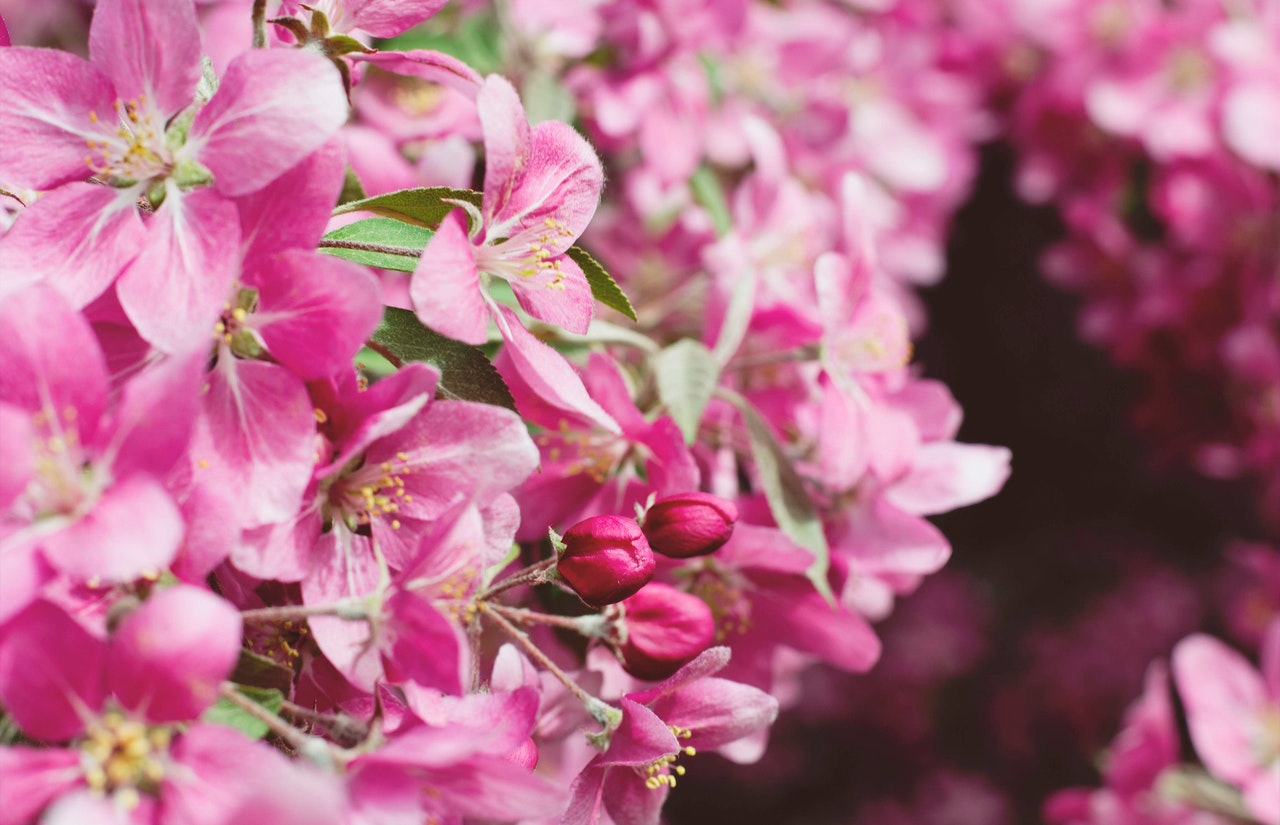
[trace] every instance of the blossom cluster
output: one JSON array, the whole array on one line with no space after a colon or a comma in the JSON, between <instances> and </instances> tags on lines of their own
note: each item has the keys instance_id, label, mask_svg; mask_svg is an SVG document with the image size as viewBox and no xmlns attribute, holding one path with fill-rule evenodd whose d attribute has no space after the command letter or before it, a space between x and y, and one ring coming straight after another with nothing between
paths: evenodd
<instances>
[{"instance_id":1,"label":"blossom cluster","mask_svg":"<svg viewBox=\"0 0 1280 825\"><path fill-rule=\"evenodd\" d=\"M1046 252L1041 266L1047 278L1083 296L1080 332L1141 380L1133 418L1165 460L1185 460L1212 478L1251 478L1258 488L1259 510L1275 531L1280 524L1280 184L1280 152L1274 135L1280 119L1280 16L1269 2L1083 2L1048 4L1008 0L1004 28L987 32L987 42L974 50L1006 68L997 84L1011 86L1007 131L1019 157L1015 184L1023 199L1055 205L1067 237Z\"/></svg>"},{"instance_id":2,"label":"blossom cluster","mask_svg":"<svg viewBox=\"0 0 1280 825\"><path fill-rule=\"evenodd\" d=\"M327 0L316 4L100 0L88 28L88 55L0 43L0 190L6 204L0 246L0 701L7 721L0 758L3 822L440 822L656 823L666 798L700 751L747 763L764 753L779 678L811 661L862 673L881 655L872 623L947 561L951 547L926 517L992 496L1008 476L1008 450L955 442L961 411L945 387L910 366L911 286L940 274L940 238L967 178L975 104L925 46L904 58L885 38L917 39L890 16L871 27L815 3L786 26L766 4L585 4L560 17L546 4L510 4L527 65L484 67L395 37L440 11L440 0ZM592 143L555 115L576 94ZM865 48L837 56L822 48L856 35ZM599 207L607 165L616 196Z\"/></svg>"}]
</instances>

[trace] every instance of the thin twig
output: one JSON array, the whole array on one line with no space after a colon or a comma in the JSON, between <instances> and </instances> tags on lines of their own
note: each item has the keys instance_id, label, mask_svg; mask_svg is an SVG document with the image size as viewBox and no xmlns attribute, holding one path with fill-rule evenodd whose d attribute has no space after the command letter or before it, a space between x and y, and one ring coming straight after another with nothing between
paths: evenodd
<instances>
[{"instance_id":1,"label":"thin twig","mask_svg":"<svg viewBox=\"0 0 1280 825\"><path fill-rule=\"evenodd\" d=\"M412 258L421 258L423 251L411 248L336 239L323 239L318 242L318 248L327 248L353 250Z\"/></svg>"}]
</instances>

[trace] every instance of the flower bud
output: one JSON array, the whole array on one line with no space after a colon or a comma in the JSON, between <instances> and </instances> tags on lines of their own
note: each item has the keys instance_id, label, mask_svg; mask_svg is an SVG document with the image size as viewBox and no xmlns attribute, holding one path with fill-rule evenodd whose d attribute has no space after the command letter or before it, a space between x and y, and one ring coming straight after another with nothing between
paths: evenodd
<instances>
[{"instance_id":1,"label":"flower bud","mask_svg":"<svg viewBox=\"0 0 1280 825\"><path fill-rule=\"evenodd\" d=\"M673 558L686 558L712 553L726 543L732 534L738 515L736 506L731 502L710 494L699 492L690 492L660 499L650 507L644 518L643 531L654 551Z\"/></svg>"},{"instance_id":2,"label":"flower bud","mask_svg":"<svg viewBox=\"0 0 1280 825\"><path fill-rule=\"evenodd\" d=\"M616 603L637 592L651 580L655 571L655 559L642 531L634 519L613 515L602 515L583 520L569 529L561 539L563 547L557 562L557 571L587 605L595 607Z\"/></svg>"},{"instance_id":3,"label":"flower bud","mask_svg":"<svg viewBox=\"0 0 1280 825\"><path fill-rule=\"evenodd\" d=\"M715 632L715 622L710 607L698 597L661 583L654 583L621 603L622 641L619 648L625 671L638 678L653 681L665 679L711 646Z\"/></svg>"}]
</instances>

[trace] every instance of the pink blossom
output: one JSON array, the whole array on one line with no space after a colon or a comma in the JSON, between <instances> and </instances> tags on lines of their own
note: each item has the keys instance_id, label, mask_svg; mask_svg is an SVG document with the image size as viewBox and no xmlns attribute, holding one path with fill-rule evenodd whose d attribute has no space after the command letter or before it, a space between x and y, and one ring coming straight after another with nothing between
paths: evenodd
<instances>
[{"instance_id":1,"label":"pink blossom","mask_svg":"<svg viewBox=\"0 0 1280 825\"><path fill-rule=\"evenodd\" d=\"M508 281L524 309L537 318L577 333L585 332L591 316L592 298L584 273L565 253L582 232L596 208L603 181L601 165L590 145L564 123L546 122L530 128L516 92L504 78L488 77L477 101L485 140L486 164L483 207L470 232L465 211L454 211L428 244L411 285L411 296L420 319L435 330L467 343L483 343L492 302L485 289L489 276Z\"/></svg>"},{"instance_id":2,"label":"pink blossom","mask_svg":"<svg viewBox=\"0 0 1280 825\"><path fill-rule=\"evenodd\" d=\"M3 241L4 280L17 284L45 279L82 307L117 280L121 304L146 340L168 351L178 349L212 324L234 276L234 251L239 239L229 198L257 191L323 143L345 121L345 107L335 73L327 70L316 56L290 51L253 51L235 58L208 103L197 102L200 36L191 0L166 0L161 4L108 0L97 7L90 33L90 62L52 50L9 48L0 53L0 93L15 103L0 118L0 140L29 145L32 151L9 153L0 165L0 178L56 192L32 205ZM135 204L141 196L160 208L144 219ZM106 188L77 183L91 177L107 182ZM146 32L147 43L133 43L134 32Z\"/></svg>"},{"instance_id":3,"label":"pink blossom","mask_svg":"<svg viewBox=\"0 0 1280 825\"><path fill-rule=\"evenodd\" d=\"M108 381L102 352L87 322L54 289L38 284L0 302L0 374L0 408L4 409L5 440L18 459L2 472L10 497L4 519L4 615L9 615L35 596L53 568L77 581L126 581L165 569L177 553L184 531L184 521L164 479L185 454L196 412L200 352L164 360L125 383L114 403L108 403Z\"/></svg>"},{"instance_id":4,"label":"pink blossom","mask_svg":"<svg viewBox=\"0 0 1280 825\"><path fill-rule=\"evenodd\" d=\"M1262 642L1260 673L1252 668L1243 657L1209 636L1195 635L1180 642L1173 655L1173 673L1186 709L1188 724L1197 753L1211 773L1243 789L1245 805L1252 815L1264 822L1280 822L1280 724L1280 621L1273 620Z\"/></svg>"},{"instance_id":5,"label":"pink blossom","mask_svg":"<svg viewBox=\"0 0 1280 825\"><path fill-rule=\"evenodd\" d=\"M617 822L656 825L666 795L685 771L685 764L700 752L726 749L764 730L777 715L777 701L760 690L711 676L727 664L730 650L718 646L703 653L665 681L649 689L628 694L621 699L623 715L620 727L612 734L607 749L592 760L573 783L571 802L561 821L563 825L594 825L598 823Z\"/></svg>"}]
</instances>

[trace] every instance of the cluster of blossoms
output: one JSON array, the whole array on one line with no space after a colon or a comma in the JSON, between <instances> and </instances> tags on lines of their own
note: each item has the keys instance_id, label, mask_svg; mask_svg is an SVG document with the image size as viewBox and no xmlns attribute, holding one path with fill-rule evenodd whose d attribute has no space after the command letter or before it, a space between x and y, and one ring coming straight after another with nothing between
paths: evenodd
<instances>
[{"instance_id":1,"label":"cluster of blossoms","mask_svg":"<svg viewBox=\"0 0 1280 825\"><path fill-rule=\"evenodd\" d=\"M956 443L961 411L945 387L910 369L910 283L937 277L942 224L964 189L970 99L943 73L922 84L931 54L897 57L893 16L872 25L812 3L793 32L764 4L594 4L547 18L548 4L512 4L525 63L487 76L454 56L390 39L441 10L438 0L327 0L315 4L100 0L88 29L88 55L0 44L0 188L5 204L0 266L0 704L8 720L0 760L3 822L445 822L652 823L693 756L707 750L747 763L764 753L777 680L816 660L861 673L881 654L871 624L948 560L949 543L924 517L990 497L1008 476L1007 449ZM617 193L586 236L637 303L577 243L597 212L606 168L588 141L551 114L571 88L608 158ZM856 34L865 48L808 66L793 57ZM587 56L547 92L554 65Z\"/></svg>"},{"instance_id":2,"label":"cluster of blossoms","mask_svg":"<svg viewBox=\"0 0 1280 825\"><path fill-rule=\"evenodd\" d=\"M1023 199L1056 206L1067 237L1046 252L1042 267L1047 278L1083 296L1080 331L1141 379L1133 420L1166 458L1186 461L1213 478L1251 478L1258 484L1261 515L1280 530L1280 183L1280 148L1275 137L1280 119L1280 15L1272 2L1118 0L1052 3L1005 0L1003 28L987 30L988 42L974 50L1006 68L996 85L1011 86L1007 130L1020 159L1015 184Z\"/></svg>"},{"instance_id":3,"label":"cluster of blossoms","mask_svg":"<svg viewBox=\"0 0 1280 825\"><path fill-rule=\"evenodd\" d=\"M915 290L941 278L948 223L970 189L978 143L1006 130L1019 155L1019 195L1058 207L1069 235L1045 257L1046 275L1086 296L1082 331L1147 380L1137 418L1161 445L1213 475L1260 478L1263 515L1280 513L1280 48L1280 16L1263 0L955 0L510 0L497 4L435 0L99 0L75 56L78 3L0 3L17 44L57 31L71 51L12 46L0 20L0 754L0 822L463 822L654 825L671 790L704 750L744 764L761 758L780 703L814 719L884 716L900 741L923 742L940 687L987 655L982 601L963 579L924 580L948 561L950 544L926 518L994 495L1010 472L1007 449L956 442L962 414L946 387L911 366L912 339L926 324ZM1260 656L1261 674L1220 642L1194 635L1149 671L1147 691L1106 760L1103 789L1058 794L1046 814L1061 825L1280 822L1280 629L1276 553L1261 545L1240 549L1246 585L1231 584L1229 628ZM1148 661L1196 626L1202 601L1185 577L1142 569L1076 626L1027 636L1032 667L996 695L996 734L1011 753L1041 711L1066 719L1084 741L1111 724L1104 711ZM1008 821L1008 804L980 779L933 766L909 806L884 799L863 807L857 822ZM887 628L885 664L875 623L925 584Z\"/></svg>"}]
</instances>

